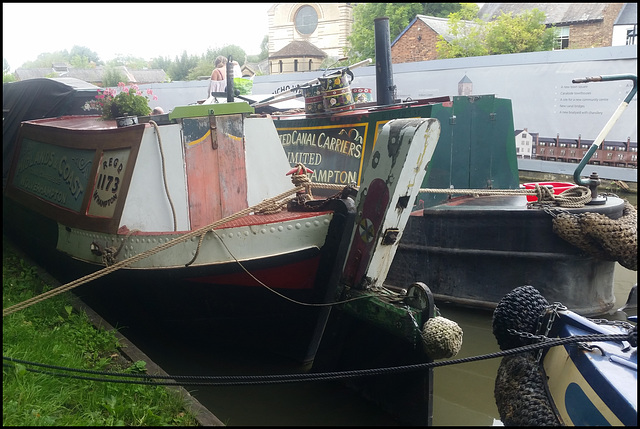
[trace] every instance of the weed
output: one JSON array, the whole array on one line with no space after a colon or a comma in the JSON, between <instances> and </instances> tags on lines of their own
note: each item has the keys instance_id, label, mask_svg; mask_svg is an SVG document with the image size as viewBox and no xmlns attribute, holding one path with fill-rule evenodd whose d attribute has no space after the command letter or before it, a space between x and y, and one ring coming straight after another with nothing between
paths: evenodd
<instances>
[{"instance_id":1,"label":"weed","mask_svg":"<svg viewBox=\"0 0 640 429\"><path fill-rule=\"evenodd\" d=\"M60 377L29 371L25 365L17 363L3 367L3 425L8 426L192 426L197 425L195 418L185 410L183 400L174 392L160 386L101 382ZM146 362L138 361L125 368L118 364L118 342L114 332L94 328L85 313L74 312L69 296L61 294L4 317L3 322L3 355L17 359L71 368L146 373ZM17 255L3 236L3 308L22 302L52 288L39 277L37 269Z\"/></svg>"}]
</instances>

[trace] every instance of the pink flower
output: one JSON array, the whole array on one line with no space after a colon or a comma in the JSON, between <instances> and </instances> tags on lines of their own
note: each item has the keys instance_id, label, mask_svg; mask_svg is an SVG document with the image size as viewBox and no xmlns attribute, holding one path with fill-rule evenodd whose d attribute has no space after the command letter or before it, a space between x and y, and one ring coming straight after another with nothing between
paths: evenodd
<instances>
[{"instance_id":1,"label":"pink flower","mask_svg":"<svg viewBox=\"0 0 640 429\"><path fill-rule=\"evenodd\" d=\"M94 98L103 99L105 98L105 96L101 94L99 95L98 95Z\"/></svg>"},{"instance_id":2,"label":"pink flower","mask_svg":"<svg viewBox=\"0 0 640 429\"><path fill-rule=\"evenodd\" d=\"M142 96L142 91L138 90L137 90L135 94L138 96Z\"/></svg>"},{"instance_id":3,"label":"pink flower","mask_svg":"<svg viewBox=\"0 0 640 429\"><path fill-rule=\"evenodd\" d=\"M148 88L146 92L147 92L148 95L152 95L153 93L152 89L150 88Z\"/></svg>"},{"instance_id":4,"label":"pink flower","mask_svg":"<svg viewBox=\"0 0 640 429\"><path fill-rule=\"evenodd\" d=\"M153 100L157 100L158 98L155 94L153 97Z\"/></svg>"}]
</instances>

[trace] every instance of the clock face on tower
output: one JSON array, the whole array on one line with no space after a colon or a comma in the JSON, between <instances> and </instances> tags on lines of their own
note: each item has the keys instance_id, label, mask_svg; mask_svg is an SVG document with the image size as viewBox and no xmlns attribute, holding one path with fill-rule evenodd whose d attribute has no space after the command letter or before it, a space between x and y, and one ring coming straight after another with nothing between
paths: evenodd
<instances>
[{"instance_id":1,"label":"clock face on tower","mask_svg":"<svg viewBox=\"0 0 640 429\"><path fill-rule=\"evenodd\" d=\"M318 16L315 10L312 6L306 5L300 8L296 14L295 19L295 27L298 32L305 35L313 33L316 30L318 22Z\"/></svg>"}]
</instances>

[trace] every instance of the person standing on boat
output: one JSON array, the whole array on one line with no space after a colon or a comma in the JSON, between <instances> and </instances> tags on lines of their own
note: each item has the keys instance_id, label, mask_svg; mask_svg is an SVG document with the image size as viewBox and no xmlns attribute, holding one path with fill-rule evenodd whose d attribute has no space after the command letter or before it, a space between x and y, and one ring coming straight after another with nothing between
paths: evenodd
<instances>
[{"instance_id":1,"label":"person standing on boat","mask_svg":"<svg viewBox=\"0 0 640 429\"><path fill-rule=\"evenodd\" d=\"M211 75L208 91L207 97L211 97L211 92L222 92L226 91L226 70L227 58L223 56L218 56L215 61L215 67Z\"/></svg>"}]
</instances>

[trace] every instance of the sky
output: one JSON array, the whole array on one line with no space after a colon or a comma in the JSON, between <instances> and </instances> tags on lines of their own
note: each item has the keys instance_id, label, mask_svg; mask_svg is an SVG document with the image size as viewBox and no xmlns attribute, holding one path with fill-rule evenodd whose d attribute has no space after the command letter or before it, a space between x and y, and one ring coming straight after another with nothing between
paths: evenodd
<instances>
[{"instance_id":1,"label":"sky","mask_svg":"<svg viewBox=\"0 0 640 429\"><path fill-rule=\"evenodd\" d=\"M7 59L12 73L25 62L36 60L39 54L64 50L70 51L74 45L83 46L98 54L101 61L108 61L119 55L139 57L149 60L158 57L168 57L172 60L186 51L188 55L203 55L209 48L214 49L233 44L243 48L248 55L259 54L261 41L268 32L268 19L267 12L272 3L3 3L3 59Z\"/></svg>"}]
</instances>

